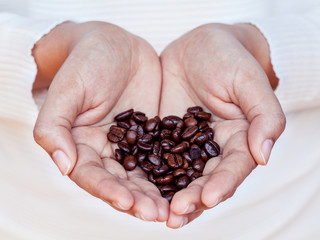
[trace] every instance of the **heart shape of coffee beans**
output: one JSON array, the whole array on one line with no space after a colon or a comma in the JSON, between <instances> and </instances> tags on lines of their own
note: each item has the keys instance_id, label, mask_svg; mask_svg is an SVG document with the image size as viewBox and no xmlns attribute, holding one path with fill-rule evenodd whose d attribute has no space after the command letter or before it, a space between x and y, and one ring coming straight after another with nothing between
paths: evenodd
<instances>
[{"instance_id":1,"label":"heart shape of coffee beans","mask_svg":"<svg viewBox=\"0 0 320 240\"><path fill-rule=\"evenodd\" d=\"M130 109L115 116L114 120L117 124L111 126L107 136L109 141L118 144L118 149L115 150L115 159L122 164L125 169L129 171L134 169L138 166L147 174L148 180L156 185L160 191L162 196L170 202L174 194L178 191L187 187L189 183L201 176L207 160L220 154L220 147L213 139L214 134L213 129L209 127L208 122L211 118L211 114L205 111L199 106L195 106L187 109L186 113L182 118L172 115L164 117L162 120L157 116L150 119L144 113Z\"/></svg>"}]
</instances>

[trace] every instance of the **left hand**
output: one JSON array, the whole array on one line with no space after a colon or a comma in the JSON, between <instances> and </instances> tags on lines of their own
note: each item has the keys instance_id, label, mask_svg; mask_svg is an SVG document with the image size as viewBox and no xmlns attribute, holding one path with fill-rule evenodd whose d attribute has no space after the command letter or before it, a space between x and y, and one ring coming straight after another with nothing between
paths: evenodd
<instances>
[{"instance_id":1,"label":"left hand","mask_svg":"<svg viewBox=\"0 0 320 240\"><path fill-rule=\"evenodd\" d=\"M170 207L170 214L166 225L172 228L181 227L200 215L205 209L213 207L232 196L237 188L256 166L257 163L263 165L267 163L273 145L284 129L285 125L285 118L280 105L272 89L277 83L270 61L268 44L260 32L254 26L245 24L239 25L208 24L200 27L186 34L168 46L161 55L163 82L160 109L160 116L172 114L181 115L190 106L199 105L213 113L213 120L215 120L211 125L215 132L214 140L222 147L222 156L210 159L207 163L202 177L191 183L187 188L180 191L173 198Z\"/></svg>"}]
</instances>

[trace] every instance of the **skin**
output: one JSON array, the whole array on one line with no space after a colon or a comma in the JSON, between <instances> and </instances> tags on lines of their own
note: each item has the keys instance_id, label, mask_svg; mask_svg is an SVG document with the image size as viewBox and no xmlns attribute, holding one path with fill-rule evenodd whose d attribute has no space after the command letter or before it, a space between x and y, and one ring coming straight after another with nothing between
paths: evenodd
<instances>
[{"instance_id":1,"label":"skin","mask_svg":"<svg viewBox=\"0 0 320 240\"><path fill-rule=\"evenodd\" d=\"M40 111L34 130L34 136L37 143L47 151L58 166L63 175L67 175L82 188L119 210L148 221L167 221L167 226L171 228L181 227L196 218L205 210L232 196L236 189L258 164L266 164L269 157L263 158L261 154L261 146L266 138L275 142L285 127L285 119L279 103L273 93L277 83L270 61L268 44L260 32L253 26L246 24L234 25L208 24L193 30L170 44L162 53L160 59L150 45L140 38L116 26L100 22L90 22L82 24L65 23L58 26L36 44L33 52L38 68L38 74L34 86L34 91L48 87L48 95ZM115 115L130 108L144 112L150 117L157 115L164 116L169 114L182 115L189 106L198 105L213 113L212 126L215 132L215 139L223 149L223 155L209 160L204 171L204 176L194 181L186 188L175 195L170 206L166 200L162 198L157 188L146 179L146 175L138 168L131 172L126 172L122 166L113 159L113 146L108 142L106 135ZM66 166L61 159L62 152L71 164Z\"/></svg>"},{"instance_id":2,"label":"skin","mask_svg":"<svg viewBox=\"0 0 320 240\"><path fill-rule=\"evenodd\" d=\"M273 92L271 85L276 87L277 81L270 65L268 44L259 31L251 25L238 25L208 24L197 28L187 33L169 45L164 51L161 56L163 76L163 84L160 108L160 116L175 113L182 116L184 110L190 106L199 105L214 114L211 125L215 132L215 139L223 149L223 155L209 160L206 165L203 176L190 184L187 188L180 191L174 196L170 206L170 213L167 226L173 228L181 227L200 215L204 210L212 207L232 196L237 188L257 165L255 163L266 164L261 154L261 148L265 139L271 139L274 143L284 129L285 123L285 118L278 101ZM270 75L271 84L267 75Z\"/></svg>"}]
</instances>

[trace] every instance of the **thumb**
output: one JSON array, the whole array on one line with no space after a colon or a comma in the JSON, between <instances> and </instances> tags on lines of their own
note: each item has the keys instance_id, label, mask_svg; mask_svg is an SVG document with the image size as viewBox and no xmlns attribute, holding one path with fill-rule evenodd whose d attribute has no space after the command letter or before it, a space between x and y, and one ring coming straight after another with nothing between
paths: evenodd
<instances>
[{"instance_id":1,"label":"thumb","mask_svg":"<svg viewBox=\"0 0 320 240\"><path fill-rule=\"evenodd\" d=\"M45 150L47 151L63 175L68 175L72 170L76 164L77 154L75 143L71 134L71 129L81 107L82 100L81 91L76 91L77 88L74 82L72 87L68 86L67 81L58 81L58 79L54 79L51 85L46 99L39 113L33 132L35 141Z\"/></svg>"},{"instance_id":2,"label":"thumb","mask_svg":"<svg viewBox=\"0 0 320 240\"><path fill-rule=\"evenodd\" d=\"M240 99L240 106L245 114L250 124L248 132L248 140L250 151L258 165L266 165L268 161L274 144L285 128L286 120L280 104L272 89L266 76L251 81L250 86L243 86L242 90L245 89L239 97Z\"/></svg>"}]
</instances>

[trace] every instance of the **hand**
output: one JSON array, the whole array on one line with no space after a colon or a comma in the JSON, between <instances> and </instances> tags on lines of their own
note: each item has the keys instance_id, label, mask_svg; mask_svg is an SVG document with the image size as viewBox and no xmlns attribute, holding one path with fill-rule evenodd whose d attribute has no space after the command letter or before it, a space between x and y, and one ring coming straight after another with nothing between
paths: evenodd
<instances>
[{"instance_id":1,"label":"hand","mask_svg":"<svg viewBox=\"0 0 320 240\"><path fill-rule=\"evenodd\" d=\"M201 214L203 210L214 206L232 196L237 188L256 166L256 163L265 165L270 155L272 146L284 129L285 123L285 118L278 101L273 92L271 86L276 87L277 82L270 61L268 44L259 31L253 26L245 24L237 25L208 24L200 27L186 34L168 46L161 55L161 59L163 75L163 87L160 108L160 115L176 114L181 115L190 106L199 105L214 114L212 126L215 132L215 139L222 148L222 156L209 160L206 165L203 176L194 181L186 188L175 194L170 205L170 213L167 225L172 228L180 227L189 222Z\"/></svg>"},{"instance_id":2,"label":"hand","mask_svg":"<svg viewBox=\"0 0 320 240\"><path fill-rule=\"evenodd\" d=\"M108 203L118 210L123 211L149 221L157 220L162 221L167 220L169 204L160 194L157 188L147 180L145 174L138 169L128 173L114 158L113 148L107 138L107 134L116 114L131 108L145 112L148 116L152 117L158 114L161 82L161 70L158 56L150 45L143 40L113 25L100 22L90 22L82 24L65 23L58 26L46 36L39 41L33 51L39 70L34 89L50 86L46 99L40 111L34 130L34 136L37 143L47 151L59 168L63 175L67 175L84 190Z\"/></svg>"}]
</instances>

